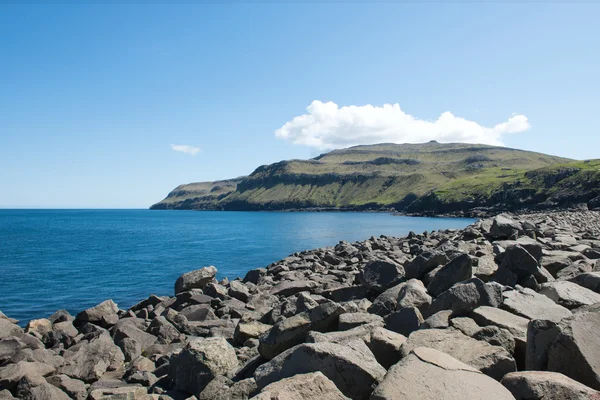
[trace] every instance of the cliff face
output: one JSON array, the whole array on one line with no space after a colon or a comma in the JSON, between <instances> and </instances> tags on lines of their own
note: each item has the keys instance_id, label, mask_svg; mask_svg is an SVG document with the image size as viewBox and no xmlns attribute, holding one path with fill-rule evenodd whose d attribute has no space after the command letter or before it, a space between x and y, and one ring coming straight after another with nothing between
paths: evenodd
<instances>
[{"instance_id":1,"label":"cliff face","mask_svg":"<svg viewBox=\"0 0 600 400\"><path fill-rule=\"evenodd\" d=\"M600 202L600 160L578 161L532 152L493 146L466 144L443 144L431 142L423 144L385 144L354 147L330 152L310 160L289 160L259 167L248 176L225 181L196 183L179 186L162 201L152 206L153 209L246 210L332 209L343 210L392 209L402 212L429 214L470 212L480 208L496 210L516 210L524 208L548 208L566 206L577 203Z\"/></svg>"}]
</instances>

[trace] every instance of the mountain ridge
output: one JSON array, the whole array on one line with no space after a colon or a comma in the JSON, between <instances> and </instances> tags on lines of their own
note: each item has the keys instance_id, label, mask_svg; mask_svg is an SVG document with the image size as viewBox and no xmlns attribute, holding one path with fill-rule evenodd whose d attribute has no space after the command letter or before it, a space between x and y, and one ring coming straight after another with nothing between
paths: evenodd
<instances>
[{"instance_id":1,"label":"mountain ridge","mask_svg":"<svg viewBox=\"0 0 600 400\"><path fill-rule=\"evenodd\" d=\"M153 205L151 209L235 210L387 210L424 215L473 213L484 211L563 207L579 203L600 202L596 197L600 196L600 160L579 161L535 152L490 145L455 143L444 144L433 141L420 144L381 144L356 146L332 151L308 160L286 160L258 167L250 175L228 180L192 183L178 186L163 200Z\"/></svg>"}]
</instances>

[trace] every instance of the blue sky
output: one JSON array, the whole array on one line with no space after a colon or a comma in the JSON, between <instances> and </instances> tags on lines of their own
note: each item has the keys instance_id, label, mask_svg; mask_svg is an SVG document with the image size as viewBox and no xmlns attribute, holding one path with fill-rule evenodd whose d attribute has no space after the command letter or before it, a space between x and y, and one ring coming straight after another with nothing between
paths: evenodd
<instances>
[{"instance_id":1,"label":"blue sky","mask_svg":"<svg viewBox=\"0 0 600 400\"><path fill-rule=\"evenodd\" d=\"M0 5L0 207L61 207L144 208L157 201L180 183L228 178L250 173L256 166L290 158L310 158L324 149L392 137L415 139L464 137L472 140L497 141L509 146L579 159L600 158L600 138L596 125L600 100L599 3L429 2L397 2L342 4L338 2L233 3L225 5ZM172 144L200 149L194 155L172 149ZM373 136L367 130L382 125L381 132ZM517 128L506 128L512 117ZM440 115L451 112L450 123Z\"/></svg>"}]
</instances>

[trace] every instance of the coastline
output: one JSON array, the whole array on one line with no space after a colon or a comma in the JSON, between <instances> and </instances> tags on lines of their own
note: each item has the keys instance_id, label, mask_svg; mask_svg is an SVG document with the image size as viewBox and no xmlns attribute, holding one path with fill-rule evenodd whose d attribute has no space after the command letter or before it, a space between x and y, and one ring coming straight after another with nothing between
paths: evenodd
<instances>
[{"instance_id":1,"label":"coastline","mask_svg":"<svg viewBox=\"0 0 600 400\"><path fill-rule=\"evenodd\" d=\"M464 229L413 233L401 238L382 236L356 242L298 252L267 266L249 271L243 279L215 281L216 268L209 267L183 274L175 284L175 296L151 296L127 310L120 310L110 299L73 317L63 310L46 319L31 320L23 331L7 317L0 316L3 340L13 340L0 362L0 384L16 396L41 386L50 391L57 389L74 398L75 388L79 398L131 393L131 399L187 393L202 398L248 398L260 393L269 393L269 385L311 374L321 373L329 388L351 398L369 398L371 391L384 392L391 365L413 356L418 346L430 347L481 371L491 390L507 390L497 381L528 366L526 350L530 345L527 321L543 318L559 321L589 314L592 322L597 312L593 305L600 301L600 288L595 279L600 280L600 212L573 210L502 215L477 221ZM370 384L347 385L333 370L348 366ZM598 390L600 383L579 375L573 368L552 366L554 370ZM6 376L6 368L26 368L25 361L42 364L36 373ZM480 313L491 308L520 323L510 329L496 319ZM472 350L468 357L442 344L461 343ZM208 375L189 376L185 370L205 370L210 364ZM288 359L299 356L306 357L306 369ZM576 297L560 291L565 284ZM598 354L584 354L579 364ZM592 310L574 314L575 310L590 306ZM476 323L468 329L463 324L468 320ZM548 370L549 365L538 365L536 369ZM230 397L217 397L220 390Z\"/></svg>"}]
</instances>

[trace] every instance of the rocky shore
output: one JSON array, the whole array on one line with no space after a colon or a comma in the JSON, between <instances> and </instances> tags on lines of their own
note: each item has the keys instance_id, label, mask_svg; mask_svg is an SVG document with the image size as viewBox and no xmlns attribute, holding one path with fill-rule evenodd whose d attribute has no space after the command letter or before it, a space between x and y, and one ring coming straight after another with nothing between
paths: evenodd
<instances>
[{"instance_id":1,"label":"rocky shore","mask_svg":"<svg viewBox=\"0 0 600 400\"><path fill-rule=\"evenodd\" d=\"M25 329L0 312L0 399L158 399L355 400L436 399L600 399L600 213L593 210L497 216L479 221L465 229L414 233L402 238L381 237L296 253L264 268L249 271L243 279L216 282L216 267L205 267L182 275L174 284L174 297L152 296L123 311L111 299L73 316L62 309L46 319L30 320Z\"/></svg>"}]
</instances>

